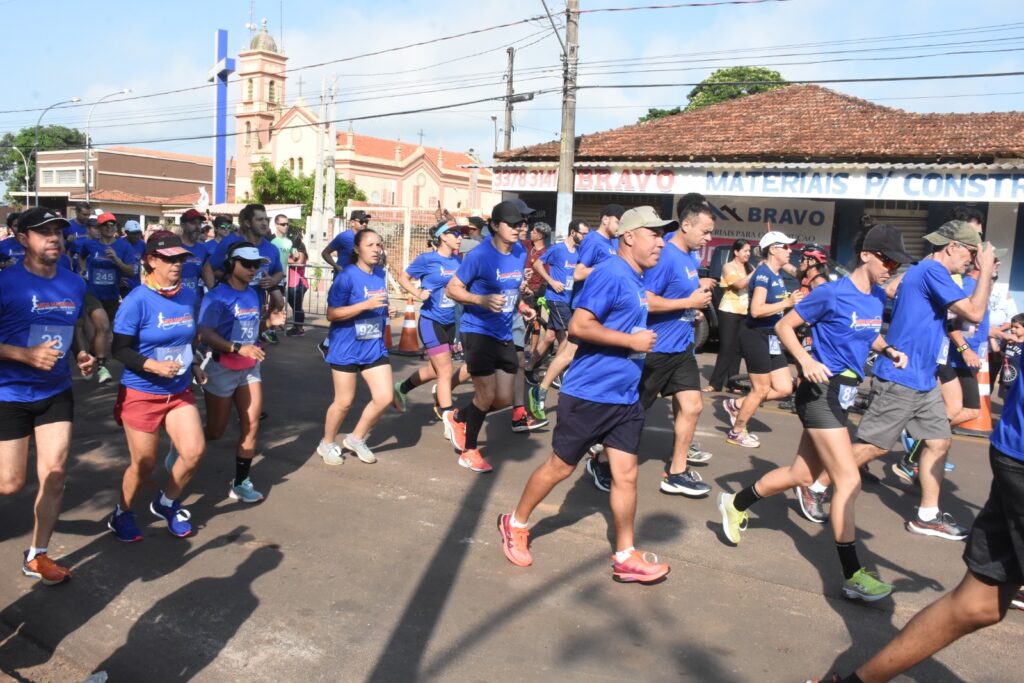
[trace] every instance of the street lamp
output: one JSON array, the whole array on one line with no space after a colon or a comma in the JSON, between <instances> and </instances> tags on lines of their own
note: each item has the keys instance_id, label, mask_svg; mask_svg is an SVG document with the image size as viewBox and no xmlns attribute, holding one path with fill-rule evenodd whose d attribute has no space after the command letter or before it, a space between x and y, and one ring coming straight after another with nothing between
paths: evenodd
<instances>
[{"instance_id":1,"label":"street lamp","mask_svg":"<svg viewBox=\"0 0 1024 683\"><path fill-rule=\"evenodd\" d=\"M76 103L82 100L80 97L76 96L69 99L53 104L43 110L39 117L35 128L34 155L36 170L38 173L39 132L42 119L49 110L65 104ZM39 183L37 178L35 185L35 206L39 206L39 192L38 187Z\"/></svg>"},{"instance_id":2,"label":"street lamp","mask_svg":"<svg viewBox=\"0 0 1024 683\"><path fill-rule=\"evenodd\" d=\"M131 89L127 88L106 95L98 99L92 106L87 117L86 130L85 175L85 200L89 202L91 189L90 176L91 138L90 133L91 119L93 112L98 104L107 99L119 95L125 95L131 93Z\"/></svg>"},{"instance_id":3,"label":"street lamp","mask_svg":"<svg viewBox=\"0 0 1024 683\"><path fill-rule=\"evenodd\" d=\"M25 205L28 205L29 197L28 199L29 191L29 169L27 159L22 151L15 146L11 148L20 155L23 161L25 172L24 184L25 190Z\"/></svg>"},{"instance_id":4,"label":"street lamp","mask_svg":"<svg viewBox=\"0 0 1024 683\"><path fill-rule=\"evenodd\" d=\"M496 155L498 148L498 135L497 116L492 114L491 118L494 128L494 136L493 155Z\"/></svg>"}]
</instances>

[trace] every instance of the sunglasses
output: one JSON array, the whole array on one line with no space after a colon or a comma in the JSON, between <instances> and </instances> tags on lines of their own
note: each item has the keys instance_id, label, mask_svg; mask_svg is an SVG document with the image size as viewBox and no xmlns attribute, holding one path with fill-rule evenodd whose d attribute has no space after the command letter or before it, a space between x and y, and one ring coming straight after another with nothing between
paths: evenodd
<instances>
[{"instance_id":1,"label":"sunglasses","mask_svg":"<svg viewBox=\"0 0 1024 683\"><path fill-rule=\"evenodd\" d=\"M790 245L786 244L774 244L773 247L777 247L783 249L789 252L792 248Z\"/></svg>"},{"instance_id":2,"label":"sunglasses","mask_svg":"<svg viewBox=\"0 0 1024 683\"><path fill-rule=\"evenodd\" d=\"M874 254L882 263L885 268L890 272L894 272L900 267L900 263L889 258L883 254L879 252L874 252Z\"/></svg>"},{"instance_id":3,"label":"sunglasses","mask_svg":"<svg viewBox=\"0 0 1024 683\"><path fill-rule=\"evenodd\" d=\"M156 254L157 259L166 263L173 264L183 264L189 256L185 255L167 256Z\"/></svg>"},{"instance_id":4,"label":"sunglasses","mask_svg":"<svg viewBox=\"0 0 1024 683\"><path fill-rule=\"evenodd\" d=\"M255 270L259 268L261 264L261 261L256 261L241 259L237 259L237 262L241 264L244 268L249 269Z\"/></svg>"},{"instance_id":5,"label":"sunglasses","mask_svg":"<svg viewBox=\"0 0 1024 683\"><path fill-rule=\"evenodd\" d=\"M362 225L367 225L369 222L369 220L359 220L358 222Z\"/></svg>"},{"instance_id":6,"label":"sunglasses","mask_svg":"<svg viewBox=\"0 0 1024 683\"><path fill-rule=\"evenodd\" d=\"M289 225L289 223L285 222L283 223L277 223L275 224L279 227L288 227Z\"/></svg>"},{"instance_id":7,"label":"sunglasses","mask_svg":"<svg viewBox=\"0 0 1024 683\"><path fill-rule=\"evenodd\" d=\"M967 250L971 255L972 259L976 257L978 252L977 248L972 247L965 244L961 242L954 242L959 246Z\"/></svg>"}]
</instances>

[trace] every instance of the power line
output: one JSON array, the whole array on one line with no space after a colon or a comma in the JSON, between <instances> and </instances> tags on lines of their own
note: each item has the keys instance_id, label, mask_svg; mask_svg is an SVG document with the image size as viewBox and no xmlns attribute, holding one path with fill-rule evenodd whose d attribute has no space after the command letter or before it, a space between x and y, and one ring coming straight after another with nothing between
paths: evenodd
<instances>
[{"instance_id":1,"label":"power line","mask_svg":"<svg viewBox=\"0 0 1024 683\"><path fill-rule=\"evenodd\" d=\"M791 0L710 0L703 2L691 2L641 6L602 8L596 8L585 10L580 10L579 14L610 12L621 12L645 10L653 10L709 7L729 5L747 5L788 2Z\"/></svg>"}]
</instances>

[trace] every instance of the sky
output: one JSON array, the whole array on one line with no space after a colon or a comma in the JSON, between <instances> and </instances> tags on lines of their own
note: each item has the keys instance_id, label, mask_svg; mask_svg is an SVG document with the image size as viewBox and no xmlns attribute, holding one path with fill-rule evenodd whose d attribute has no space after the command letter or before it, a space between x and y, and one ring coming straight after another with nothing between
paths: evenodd
<instances>
[{"instance_id":1,"label":"sky","mask_svg":"<svg viewBox=\"0 0 1024 683\"><path fill-rule=\"evenodd\" d=\"M258 26L265 17L268 29L288 58L287 105L301 97L317 109L321 79L338 80L338 119L368 117L352 122L355 132L417 143L457 150L472 149L489 161L495 144L495 122L503 129L505 108L500 100L461 105L451 110L392 116L396 112L504 96L508 45L516 48L514 85L517 93L536 92L534 100L515 105L513 147L557 139L560 126L561 49L540 0L380 0L373 2L314 0L177 0L173 3L106 0L90 3L67 0L0 0L0 21L8 28L0 58L5 87L0 109L0 134L35 125L42 108L78 95L85 106L52 108L42 121L85 129L91 102L128 87L132 95L107 99L92 110L91 131L95 146L123 144L212 156L213 90L205 80L214 60L214 33L219 27L228 30L231 55L248 46L250 14ZM722 66L759 65L776 69L789 79L842 79L1024 71L1024 8L1018 0L770 0L759 3L616 12L587 11L674 3L670 0L581 0L580 86L607 86L578 92L577 135L633 124L648 108L684 105L690 86ZM1023 110L1024 78L1016 77L834 84L829 87L891 107L926 113ZM564 0L547 0L558 24L564 16ZM230 81L229 113L241 95L238 80ZM527 22L465 36L437 39L532 18ZM647 83L668 84L672 87L629 89L616 86ZM43 26L53 32L50 40L40 40ZM392 50L422 41L434 41L420 47ZM196 89L168 95L155 94L184 88Z\"/></svg>"}]
</instances>

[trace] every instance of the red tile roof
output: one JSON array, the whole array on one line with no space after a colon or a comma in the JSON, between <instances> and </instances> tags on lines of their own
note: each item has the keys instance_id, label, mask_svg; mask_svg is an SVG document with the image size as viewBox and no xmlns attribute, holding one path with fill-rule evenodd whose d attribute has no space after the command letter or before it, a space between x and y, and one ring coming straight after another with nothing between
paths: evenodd
<instances>
[{"instance_id":1,"label":"red tile roof","mask_svg":"<svg viewBox=\"0 0 1024 683\"><path fill-rule=\"evenodd\" d=\"M194 155L150 149L125 146L114 146L101 151L121 152L169 160L184 161L208 165L212 165L213 161L212 157Z\"/></svg>"},{"instance_id":2,"label":"red tile roof","mask_svg":"<svg viewBox=\"0 0 1024 683\"><path fill-rule=\"evenodd\" d=\"M418 145L358 134L353 135L354 150L356 155L391 161L395 160L395 148L401 146L401 158L403 162L416 153ZM457 169L461 166L479 163L479 161L466 153L449 150L443 150L443 163L445 169ZM424 147L425 156L434 164L438 165L440 149L433 147ZM337 144L343 148L347 145L347 132L337 133Z\"/></svg>"},{"instance_id":3,"label":"red tile roof","mask_svg":"<svg viewBox=\"0 0 1024 683\"><path fill-rule=\"evenodd\" d=\"M101 189L90 192L90 201L97 202L110 202L126 204L161 205L192 205L199 201L199 192L183 194L173 197L158 197L148 196L116 190ZM70 196L71 201L85 200L84 192Z\"/></svg>"},{"instance_id":4,"label":"red tile roof","mask_svg":"<svg viewBox=\"0 0 1024 683\"><path fill-rule=\"evenodd\" d=\"M648 122L578 137L576 161L736 161L989 161L997 157L1024 158L1024 112L949 114L919 114L883 106L815 85L793 85ZM560 143L555 141L497 154L500 162L557 160Z\"/></svg>"}]
</instances>

